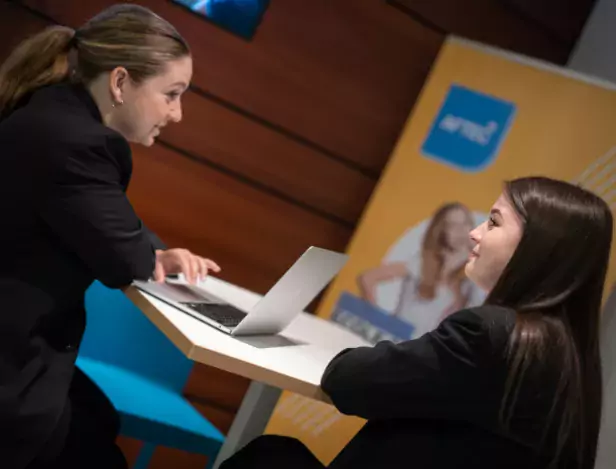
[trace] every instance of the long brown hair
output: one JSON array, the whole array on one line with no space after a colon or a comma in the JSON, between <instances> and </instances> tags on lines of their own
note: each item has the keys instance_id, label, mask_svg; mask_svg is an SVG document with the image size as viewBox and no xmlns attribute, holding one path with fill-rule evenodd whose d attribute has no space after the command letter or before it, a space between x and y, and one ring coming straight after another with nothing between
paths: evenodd
<instances>
[{"instance_id":1,"label":"long brown hair","mask_svg":"<svg viewBox=\"0 0 616 469\"><path fill-rule=\"evenodd\" d=\"M423 238L421 256L422 260L420 281L417 288L420 297L427 299L434 299L436 292L436 288L442 273L446 251L450 249L447 237L448 228L447 221L447 215L453 211L462 211L469 223L469 230L473 225L473 218L467 207L460 203L455 202L442 205L434 214ZM463 262L459 268L452 272L446 280L454 292L458 301L462 301L462 283L465 279Z\"/></svg>"},{"instance_id":2,"label":"long brown hair","mask_svg":"<svg viewBox=\"0 0 616 469\"><path fill-rule=\"evenodd\" d=\"M102 11L77 30L60 26L49 27L19 44L0 67L0 119L7 116L23 98L39 88L70 79L80 80L86 85L104 72L108 72L119 66L126 68L133 82L138 83L163 71L167 62L190 55L188 44L172 25L148 9L137 5L119 4ZM72 70L70 56L75 51L75 64Z\"/></svg>"},{"instance_id":3,"label":"long brown hair","mask_svg":"<svg viewBox=\"0 0 616 469\"><path fill-rule=\"evenodd\" d=\"M593 469L600 424L602 394L601 364L599 346L600 309L611 248L613 219L608 204L591 192L564 182L541 177L529 177L506 182L504 192L523 221L524 226L521 241L497 283L486 299L486 303L509 307L517 311L515 327L510 337L509 350L510 367L501 414L502 422L508 427L515 414L516 403L527 377L532 373L558 373L558 386L552 402L552 410L545 420L544 442L551 431L555 450L552 467L565 461L579 469Z\"/></svg>"}]
</instances>

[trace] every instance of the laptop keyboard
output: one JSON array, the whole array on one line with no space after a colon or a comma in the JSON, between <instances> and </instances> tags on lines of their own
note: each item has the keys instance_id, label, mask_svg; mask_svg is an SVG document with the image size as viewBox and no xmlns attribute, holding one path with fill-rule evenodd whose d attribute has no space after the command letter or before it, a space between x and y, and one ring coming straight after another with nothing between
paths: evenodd
<instances>
[{"instance_id":1,"label":"laptop keyboard","mask_svg":"<svg viewBox=\"0 0 616 469\"><path fill-rule=\"evenodd\" d=\"M246 315L246 313L228 304L204 303L197 303L187 302L182 304L190 308L198 313L211 319L226 327L233 328L237 326L242 321Z\"/></svg>"}]
</instances>

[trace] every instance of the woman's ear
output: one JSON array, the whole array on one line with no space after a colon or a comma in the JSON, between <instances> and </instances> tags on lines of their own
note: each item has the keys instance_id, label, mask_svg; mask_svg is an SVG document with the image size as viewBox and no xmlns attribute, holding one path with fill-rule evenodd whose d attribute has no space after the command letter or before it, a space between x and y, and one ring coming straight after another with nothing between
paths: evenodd
<instances>
[{"instance_id":1,"label":"woman's ear","mask_svg":"<svg viewBox=\"0 0 616 469\"><path fill-rule=\"evenodd\" d=\"M124 101L123 97L126 86L129 79L129 75L127 70L123 67L117 67L111 71L109 77L109 88L113 104L122 104Z\"/></svg>"}]
</instances>

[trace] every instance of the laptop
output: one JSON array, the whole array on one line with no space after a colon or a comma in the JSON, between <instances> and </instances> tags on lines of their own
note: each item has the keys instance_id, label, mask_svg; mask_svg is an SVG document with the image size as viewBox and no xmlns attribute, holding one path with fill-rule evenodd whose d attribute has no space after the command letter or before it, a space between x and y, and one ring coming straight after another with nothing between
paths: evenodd
<instances>
[{"instance_id":1,"label":"laptop","mask_svg":"<svg viewBox=\"0 0 616 469\"><path fill-rule=\"evenodd\" d=\"M207 292L202 288L184 283L168 282L163 283L136 281L132 283L139 289L226 333L233 335L273 335L278 333L291 323L325 287L335 276L347 262L347 255L316 247L310 247L302 255L266 294L250 308L244 309Z\"/></svg>"}]
</instances>

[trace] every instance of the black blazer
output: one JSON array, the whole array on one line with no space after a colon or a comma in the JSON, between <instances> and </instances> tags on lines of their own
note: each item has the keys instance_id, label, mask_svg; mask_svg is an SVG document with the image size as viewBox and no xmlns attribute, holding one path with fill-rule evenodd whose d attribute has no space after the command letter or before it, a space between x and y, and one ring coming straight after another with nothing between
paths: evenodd
<instances>
[{"instance_id":1,"label":"black blazer","mask_svg":"<svg viewBox=\"0 0 616 469\"><path fill-rule=\"evenodd\" d=\"M518 402L508 430L500 424L499 417L507 376L507 355L508 337L515 323L515 312L490 305L459 312L449 317L434 331L416 340L400 343L382 342L371 348L365 347L344 351L331 362L323 377L322 387L342 413L358 416L369 421L330 465L330 469L392 468L405 467L413 469L519 469L546 468L554 447L554 431L549 431L543 448L538 448L557 387L558 373L535 374L521 387ZM554 424L560 424L557 415Z\"/></svg>"},{"instance_id":2,"label":"black blazer","mask_svg":"<svg viewBox=\"0 0 616 469\"><path fill-rule=\"evenodd\" d=\"M85 326L84 293L95 278L113 288L126 286L134 279L148 279L153 272L155 260L154 249L163 247L159 240L150 234L133 210L125 194L131 176L132 162L129 144L120 134L104 126L96 104L85 88L75 85L62 84L44 88L36 92L15 111L0 123L0 244L2 251L0 260L0 459L11 468L24 467L37 453L56 426L63 411L78 349Z\"/></svg>"}]
</instances>

